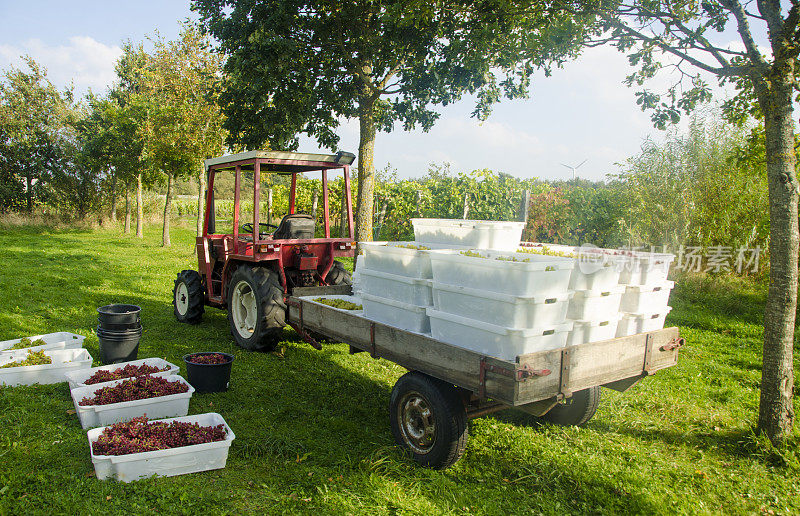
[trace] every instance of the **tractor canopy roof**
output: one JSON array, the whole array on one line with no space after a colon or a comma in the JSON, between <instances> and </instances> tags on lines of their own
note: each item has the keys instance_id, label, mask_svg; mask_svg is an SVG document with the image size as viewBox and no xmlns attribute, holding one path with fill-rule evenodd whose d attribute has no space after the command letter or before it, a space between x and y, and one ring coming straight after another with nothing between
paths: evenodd
<instances>
[{"instance_id":1,"label":"tractor canopy roof","mask_svg":"<svg viewBox=\"0 0 800 516\"><path fill-rule=\"evenodd\" d=\"M268 173L288 174L321 170L331 168L341 168L352 163L356 157L352 153L341 151L336 154L322 154L279 151L264 151L256 150L218 157L205 160L204 165L206 170L212 168L217 171L226 170L233 170L238 165L244 170L253 170L255 163L261 163L261 172Z\"/></svg>"}]
</instances>

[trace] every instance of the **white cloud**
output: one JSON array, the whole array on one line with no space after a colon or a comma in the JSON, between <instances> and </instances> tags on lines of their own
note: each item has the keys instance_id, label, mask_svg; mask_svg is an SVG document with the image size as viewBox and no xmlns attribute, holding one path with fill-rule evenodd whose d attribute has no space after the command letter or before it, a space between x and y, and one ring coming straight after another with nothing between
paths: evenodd
<instances>
[{"instance_id":1,"label":"white cloud","mask_svg":"<svg viewBox=\"0 0 800 516\"><path fill-rule=\"evenodd\" d=\"M122 52L120 46L108 46L87 36L74 36L69 38L68 44L51 46L36 37L14 45L8 44L0 45L0 68L6 69L11 66L20 67L24 66L22 56L28 55L46 68L51 81L58 86L63 87L74 84L77 94L83 94L90 88L96 92L103 92L115 79L114 65Z\"/></svg>"}]
</instances>

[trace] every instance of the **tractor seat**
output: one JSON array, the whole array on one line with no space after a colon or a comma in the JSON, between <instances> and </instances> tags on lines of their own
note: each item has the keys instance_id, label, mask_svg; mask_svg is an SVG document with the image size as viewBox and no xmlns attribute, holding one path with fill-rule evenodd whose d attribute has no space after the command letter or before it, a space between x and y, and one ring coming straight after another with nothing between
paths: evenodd
<instances>
[{"instance_id":1,"label":"tractor seat","mask_svg":"<svg viewBox=\"0 0 800 516\"><path fill-rule=\"evenodd\" d=\"M305 214L287 214L281 221L278 227L273 234L273 239L313 239L315 231L315 222L311 215Z\"/></svg>"}]
</instances>

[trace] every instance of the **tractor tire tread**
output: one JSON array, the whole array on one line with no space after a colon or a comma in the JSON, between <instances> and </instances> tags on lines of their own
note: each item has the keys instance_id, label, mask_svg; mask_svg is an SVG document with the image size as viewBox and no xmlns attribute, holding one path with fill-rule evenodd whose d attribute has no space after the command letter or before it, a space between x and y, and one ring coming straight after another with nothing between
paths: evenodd
<instances>
[{"instance_id":1,"label":"tractor tire tread","mask_svg":"<svg viewBox=\"0 0 800 516\"><path fill-rule=\"evenodd\" d=\"M184 270L178 273L174 283L172 303L174 307L174 313L177 320L191 324L196 324L201 322L204 311L205 291L201 276L196 270ZM186 314L182 315L178 313L175 299L177 288L180 283L186 284L188 295L188 305Z\"/></svg>"}]
</instances>

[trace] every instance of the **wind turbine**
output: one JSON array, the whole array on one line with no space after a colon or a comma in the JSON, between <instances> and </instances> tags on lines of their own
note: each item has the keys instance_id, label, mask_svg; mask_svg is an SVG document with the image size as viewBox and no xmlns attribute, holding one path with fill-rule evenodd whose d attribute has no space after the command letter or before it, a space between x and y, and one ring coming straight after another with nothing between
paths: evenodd
<instances>
[{"instance_id":1,"label":"wind turbine","mask_svg":"<svg viewBox=\"0 0 800 516\"><path fill-rule=\"evenodd\" d=\"M586 159L578 165L576 166L572 166L561 163L563 164L561 165L572 170L572 175L573 173L572 179L575 180L576 178L576 170L588 161L588 159Z\"/></svg>"}]
</instances>

